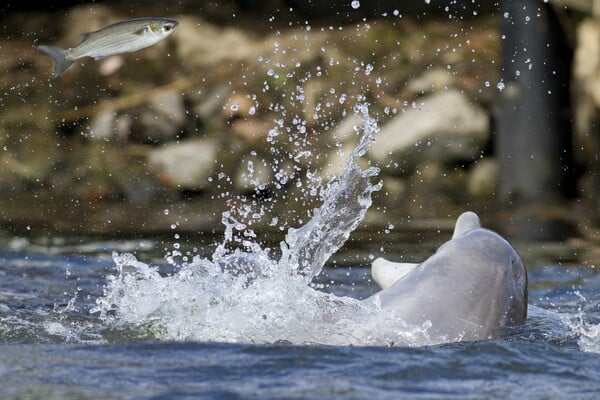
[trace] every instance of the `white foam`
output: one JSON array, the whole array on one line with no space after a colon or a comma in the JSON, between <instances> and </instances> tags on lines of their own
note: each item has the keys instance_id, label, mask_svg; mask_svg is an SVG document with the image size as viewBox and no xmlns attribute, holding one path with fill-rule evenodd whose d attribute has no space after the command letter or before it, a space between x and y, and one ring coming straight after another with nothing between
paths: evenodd
<instances>
[{"instance_id":1,"label":"white foam","mask_svg":"<svg viewBox=\"0 0 600 400\"><path fill-rule=\"evenodd\" d=\"M223 244L217 247L211 259L196 257L171 276L161 276L156 268L139 261L131 254L113 254L118 274L108 279L104 295L96 301L96 306L92 311L111 327L142 327L161 339L264 343L282 341L298 343L381 345L393 344L415 345L428 343L426 332L430 325L409 326L391 315L382 321L380 327L366 326L365 321L379 310L379 305L346 297L340 297L313 289L308 285L322 270L324 264L344 243L363 218L371 203L371 194L380 188L382 184L371 182L379 172L377 168L361 169L356 162L367 150L378 128L375 120L369 117L366 105L360 105L354 110L361 115L364 124L361 140L349 159L344 173L321 190L322 205L314 211L312 219L298 229L289 229L280 245L281 255L277 257L270 251L249 240L244 243L244 250L227 250L226 242L231 239L233 229L240 229L240 222L232 219L230 212L224 213L225 237Z\"/></svg>"},{"instance_id":2,"label":"white foam","mask_svg":"<svg viewBox=\"0 0 600 400\"><path fill-rule=\"evenodd\" d=\"M580 292L576 291L575 294L580 300L577 313L571 314L563 314L562 318L564 322L568 327L573 335L576 337L579 348L585 352L600 353L600 323L588 320L593 316L598 314L593 311L600 309L600 303L590 303Z\"/></svg>"}]
</instances>

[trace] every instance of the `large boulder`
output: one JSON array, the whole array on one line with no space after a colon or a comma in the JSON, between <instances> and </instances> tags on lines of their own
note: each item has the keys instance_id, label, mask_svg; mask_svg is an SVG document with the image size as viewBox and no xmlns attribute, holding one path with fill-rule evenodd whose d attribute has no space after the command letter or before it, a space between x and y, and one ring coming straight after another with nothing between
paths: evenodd
<instances>
[{"instance_id":1,"label":"large boulder","mask_svg":"<svg viewBox=\"0 0 600 400\"><path fill-rule=\"evenodd\" d=\"M168 185L179 189L196 190L203 189L209 184L208 178L213 171L214 162L216 158L219 142L215 139L194 139L185 141L178 143L170 143L158 148L150 153L147 160L150 167L155 173L161 181Z\"/></svg>"},{"instance_id":2,"label":"large boulder","mask_svg":"<svg viewBox=\"0 0 600 400\"><path fill-rule=\"evenodd\" d=\"M178 19L177 35L172 35L178 59L184 60L185 68L192 69L197 66L214 66L221 63L234 62L255 58L260 44L249 35L240 29L228 27L222 28L196 17L184 16Z\"/></svg>"},{"instance_id":3,"label":"large boulder","mask_svg":"<svg viewBox=\"0 0 600 400\"><path fill-rule=\"evenodd\" d=\"M138 120L138 124L134 124L134 131L138 130L137 135L142 142L164 143L175 139L182 129L186 119L186 112L183 98L180 92L174 91L169 91L149 99L148 103L140 112L140 116Z\"/></svg>"},{"instance_id":4,"label":"large boulder","mask_svg":"<svg viewBox=\"0 0 600 400\"><path fill-rule=\"evenodd\" d=\"M488 114L479 106L469 101L466 96L457 90L440 91L420 99L415 107L407 110L383 126L369 152L369 157L385 170L402 175L411 173L418 164L433 160L444 163L465 160L471 160L480 156L482 150L490 139L490 126Z\"/></svg>"},{"instance_id":5,"label":"large boulder","mask_svg":"<svg viewBox=\"0 0 600 400\"><path fill-rule=\"evenodd\" d=\"M579 25L577 31L577 44L574 55L573 66L573 87L575 95L573 96L574 128L574 157L576 161L585 166L585 172L578 182L578 189L582 198L590 205L591 209L600 210L600 186L597 181L600 174L600 128L600 69L600 20L596 18L587 18ZM600 212L596 212L596 222L600 224Z\"/></svg>"}]
</instances>

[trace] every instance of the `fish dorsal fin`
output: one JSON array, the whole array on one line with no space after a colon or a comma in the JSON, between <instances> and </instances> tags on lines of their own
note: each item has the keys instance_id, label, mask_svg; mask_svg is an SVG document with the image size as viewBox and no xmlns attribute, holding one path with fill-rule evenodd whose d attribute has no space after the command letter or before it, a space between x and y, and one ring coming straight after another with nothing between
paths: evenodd
<instances>
[{"instance_id":1,"label":"fish dorsal fin","mask_svg":"<svg viewBox=\"0 0 600 400\"><path fill-rule=\"evenodd\" d=\"M371 273L373 280L383 289L393 286L397 281L415 269L420 264L412 263L400 263L392 262L380 257L376 259L372 262Z\"/></svg>"},{"instance_id":2,"label":"fish dorsal fin","mask_svg":"<svg viewBox=\"0 0 600 400\"><path fill-rule=\"evenodd\" d=\"M87 40L91 34L95 32L87 32L80 35L80 40L78 44L75 47L81 44Z\"/></svg>"},{"instance_id":3,"label":"fish dorsal fin","mask_svg":"<svg viewBox=\"0 0 600 400\"><path fill-rule=\"evenodd\" d=\"M453 239L463 235L472 230L481 228L480 220L477 214L470 211L468 211L461 214L458 218L456 222L454 232L452 238Z\"/></svg>"}]
</instances>

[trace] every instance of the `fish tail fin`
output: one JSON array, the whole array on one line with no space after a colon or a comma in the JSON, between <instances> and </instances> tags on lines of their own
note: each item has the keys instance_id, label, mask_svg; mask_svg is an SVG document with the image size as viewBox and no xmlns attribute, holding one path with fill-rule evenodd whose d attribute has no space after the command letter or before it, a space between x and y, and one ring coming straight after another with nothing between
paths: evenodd
<instances>
[{"instance_id":1,"label":"fish tail fin","mask_svg":"<svg viewBox=\"0 0 600 400\"><path fill-rule=\"evenodd\" d=\"M47 45L39 45L35 47L48 55L53 59L55 63L55 67L53 77L56 78L62 74L74 61L67 58L65 49L57 46Z\"/></svg>"}]
</instances>

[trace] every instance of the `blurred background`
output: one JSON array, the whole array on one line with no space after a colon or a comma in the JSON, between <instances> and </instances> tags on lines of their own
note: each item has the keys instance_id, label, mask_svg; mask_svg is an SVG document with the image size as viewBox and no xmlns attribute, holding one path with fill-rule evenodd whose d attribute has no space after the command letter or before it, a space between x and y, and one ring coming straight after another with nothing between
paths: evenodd
<instances>
[{"instance_id":1,"label":"blurred background","mask_svg":"<svg viewBox=\"0 0 600 400\"><path fill-rule=\"evenodd\" d=\"M447 228L461 211L470 209L481 213L491 226L514 238L586 240L597 253L600 221L600 138L598 123L600 105L600 13L592 0L554 1L421 1L414 2L374 1L181 1L165 5L148 1L62 1L36 8L34 1L6 2L1 8L0 65L0 226L9 233L33 235L103 235L133 237L177 230L191 234L220 234L222 212L229 210L255 230L279 236L287 227L301 225L320 202L317 189L339 174L359 137L360 117L353 112L354 104L367 102L381 129L362 162L381 168L382 186L354 241L369 240L369 232L388 233L414 223ZM53 60L34 48L34 44L77 45L82 34L124 19L147 16L175 17L180 23L173 35L151 48L102 60L80 59L59 78L52 80Z\"/></svg>"}]
</instances>

